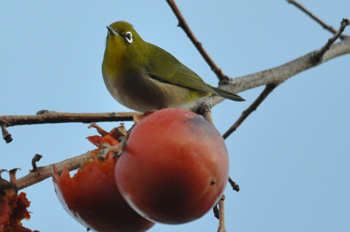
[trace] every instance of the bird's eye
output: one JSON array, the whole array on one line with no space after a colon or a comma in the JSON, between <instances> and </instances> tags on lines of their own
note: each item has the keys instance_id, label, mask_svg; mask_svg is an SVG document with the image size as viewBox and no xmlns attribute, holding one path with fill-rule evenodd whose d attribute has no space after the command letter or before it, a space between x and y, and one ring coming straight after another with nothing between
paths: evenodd
<instances>
[{"instance_id":1,"label":"bird's eye","mask_svg":"<svg viewBox=\"0 0 350 232\"><path fill-rule=\"evenodd\" d=\"M125 35L125 38L127 42L131 44L133 41L133 37L131 32L127 31Z\"/></svg>"}]
</instances>

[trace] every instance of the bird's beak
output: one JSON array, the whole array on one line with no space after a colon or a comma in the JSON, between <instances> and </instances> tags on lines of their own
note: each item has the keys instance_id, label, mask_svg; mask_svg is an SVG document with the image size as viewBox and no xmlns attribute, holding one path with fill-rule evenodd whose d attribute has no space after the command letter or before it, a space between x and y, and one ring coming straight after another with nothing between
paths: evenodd
<instances>
[{"instance_id":1,"label":"bird's beak","mask_svg":"<svg viewBox=\"0 0 350 232\"><path fill-rule=\"evenodd\" d=\"M106 26L106 28L107 28L110 35L120 36L119 35L117 31L116 31L111 27L110 26Z\"/></svg>"}]
</instances>

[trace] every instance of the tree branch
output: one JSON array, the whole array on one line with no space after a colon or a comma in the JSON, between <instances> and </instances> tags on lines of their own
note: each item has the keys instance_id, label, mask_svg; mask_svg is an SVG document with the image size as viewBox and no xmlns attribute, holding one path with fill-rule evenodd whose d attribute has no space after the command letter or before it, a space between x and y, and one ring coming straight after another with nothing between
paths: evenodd
<instances>
[{"instance_id":1,"label":"tree branch","mask_svg":"<svg viewBox=\"0 0 350 232\"><path fill-rule=\"evenodd\" d=\"M218 232L226 232L225 223L225 212L224 207L225 195L223 195L219 202L219 223Z\"/></svg>"},{"instance_id":2,"label":"tree branch","mask_svg":"<svg viewBox=\"0 0 350 232\"><path fill-rule=\"evenodd\" d=\"M45 166L41 167L37 167L36 170L33 171L19 179L17 179L15 183L18 190L22 189L35 184L48 178L52 176L52 169L54 164L56 169L60 173L63 169L63 167L67 167L70 171L73 170L78 169L80 166L82 161L90 157L91 153L92 152L87 152L87 153L62 161L58 163L52 164Z\"/></svg>"},{"instance_id":3,"label":"tree branch","mask_svg":"<svg viewBox=\"0 0 350 232\"><path fill-rule=\"evenodd\" d=\"M211 69L217 76L220 81L220 82L229 80L228 79L228 75L227 77L222 71L211 58L202 45L195 36L190 28L187 23L182 14L178 8L174 0L167 0L167 2L173 11L179 21L178 26L181 27L189 38L200 53Z\"/></svg>"},{"instance_id":4,"label":"tree branch","mask_svg":"<svg viewBox=\"0 0 350 232\"><path fill-rule=\"evenodd\" d=\"M141 114L137 112L119 112L97 113L68 113L49 111L44 113L35 115L30 115L8 116L0 116L0 123L4 123L7 127L19 125L39 124L58 123L64 123L75 122L88 123L104 121L132 121L135 114Z\"/></svg>"},{"instance_id":5,"label":"tree branch","mask_svg":"<svg viewBox=\"0 0 350 232\"><path fill-rule=\"evenodd\" d=\"M333 44L327 51L322 58L320 62L315 63L312 58L318 50L311 52L307 54L277 67L265 70L255 73L235 78L230 78L228 85L223 85L222 88L228 91L236 93L242 92L246 90L265 85L272 83L278 85L289 79L291 77L297 74L326 62L337 57L350 53L350 37L346 37L343 41ZM222 97L214 96L212 97L207 97L199 99L187 108L194 111L203 104L207 104L211 108L224 100Z\"/></svg>"},{"instance_id":6,"label":"tree branch","mask_svg":"<svg viewBox=\"0 0 350 232\"><path fill-rule=\"evenodd\" d=\"M134 112L120 112L98 113L64 113L52 111L40 111L40 113L36 115L16 115L0 116L0 123L2 131L3 137L7 143L11 142L12 140L11 134L7 131L6 127L21 125L39 124L60 123L69 123L76 122L87 123L98 122L105 121L103 122L120 121L132 121L135 115L139 115L142 113Z\"/></svg>"},{"instance_id":7,"label":"tree branch","mask_svg":"<svg viewBox=\"0 0 350 232\"><path fill-rule=\"evenodd\" d=\"M241 115L233 125L224 133L223 138L225 139L235 131L241 124L251 113L257 109L257 108L271 92L275 89L276 85L274 84L268 84L263 91L253 103L244 111L243 111Z\"/></svg>"},{"instance_id":8,"label":"tree branch","mask_svg":"<svg viewBox=\"0 0 350 232\"><path fill-rule=\"evenodd\" d=\"M259 86L264 85L271 83L275 83L277 85L282 83L291 77L299 73L311 68L315 67L320 64L330 60L336 57L350 53L350 38L348 37L340 42L333 44L327 51L322 58L322 60L318 63L313 62L312 56L318 51L313 51L307 54L296 59L274 68L269 69L259 72L238 78L230 79L231 88L229 89L238 93L239 92Z\"/></svg>"},{"instance_id":9,"label":"tree branch","mask_svg":"<svg viewBox=\"0 0 350 232\"><path fill-rule=\"evenodd\" d=\"M298 8L309 16L322 26L325 29L329 31L334 34L338 32L331 26L327 24L323 21L308 10L301 4L293 0L286 0L290 3ZM342 40L346 38L348 36L342 35L340 35L340 39Z\"/></svg>"}]
</instances>

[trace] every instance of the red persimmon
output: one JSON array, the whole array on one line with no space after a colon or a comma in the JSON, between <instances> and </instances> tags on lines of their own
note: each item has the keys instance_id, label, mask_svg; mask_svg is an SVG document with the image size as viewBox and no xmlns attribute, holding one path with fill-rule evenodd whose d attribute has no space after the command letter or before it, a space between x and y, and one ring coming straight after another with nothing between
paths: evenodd
<instances>
[{"instance_id":1,"label":"red persimmon","mask_svg":"<svg viewBox=\"0 0 350 232\"><path fill-rule=\"evenodd\" d=\"M223 138L213 125L200 116L192 112L180 109L164 109L155 112L141 120L130 133L124 152L120 157L116 166L115 173L117 185L123 197L135 211L152 221L170 224L179 224L194 220L204 215L217 203L222 195L228 180L228 153Z\"/></svg>"},{"instance_id":2,"label":"red persimmon","mask_svg":"<svg viewBox=\"0 0 350 232\"><path fill-rule=\"evenodd\" d=\"M70 177L69 170L65 167L60 175L54 168L53 171L53 178L55 190L59 199L66 211L84 226L95 231L104 232L109 231L113 232L122 231L146 231L155 224L147 220L135 212L125 201L120 194L115 182L114 171L118 159L113 159L112 155L108 155L105 161L96 160L99 149L92 151L93 158L91 162L86 162L73 177ZM107 143L111 145L118 145L117 141L109 135L103 137L97 136L89 137L89 140L96 145L100 145L103 143Z\"/></svg>"}]
</instances>

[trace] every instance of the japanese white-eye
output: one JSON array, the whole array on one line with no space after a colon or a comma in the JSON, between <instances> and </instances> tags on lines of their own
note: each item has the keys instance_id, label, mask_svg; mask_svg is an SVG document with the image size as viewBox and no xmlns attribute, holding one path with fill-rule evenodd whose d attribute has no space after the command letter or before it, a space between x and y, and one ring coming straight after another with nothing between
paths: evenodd
<instances>
[{"instance_id":1,"label":"japanese white-eye","mask_svg":"<svg viewBox=\"0 0 350 232\"><path fill-rule=\"evenodd\" d=\"M121 104L131 109L142 112L172 107L183 107L198 98L214 95L218 95L231 100L238 101L244 101L244 99L235 94L212 86L206 83L195 73L176 59L176 58L166 51L150 43L146 42L140 37L131 24L123 21L119 21L107 26L108 32L106 43L106 47L102 67L103 78L107 88L113 97Z\"/></svg>"}]
</instances>

